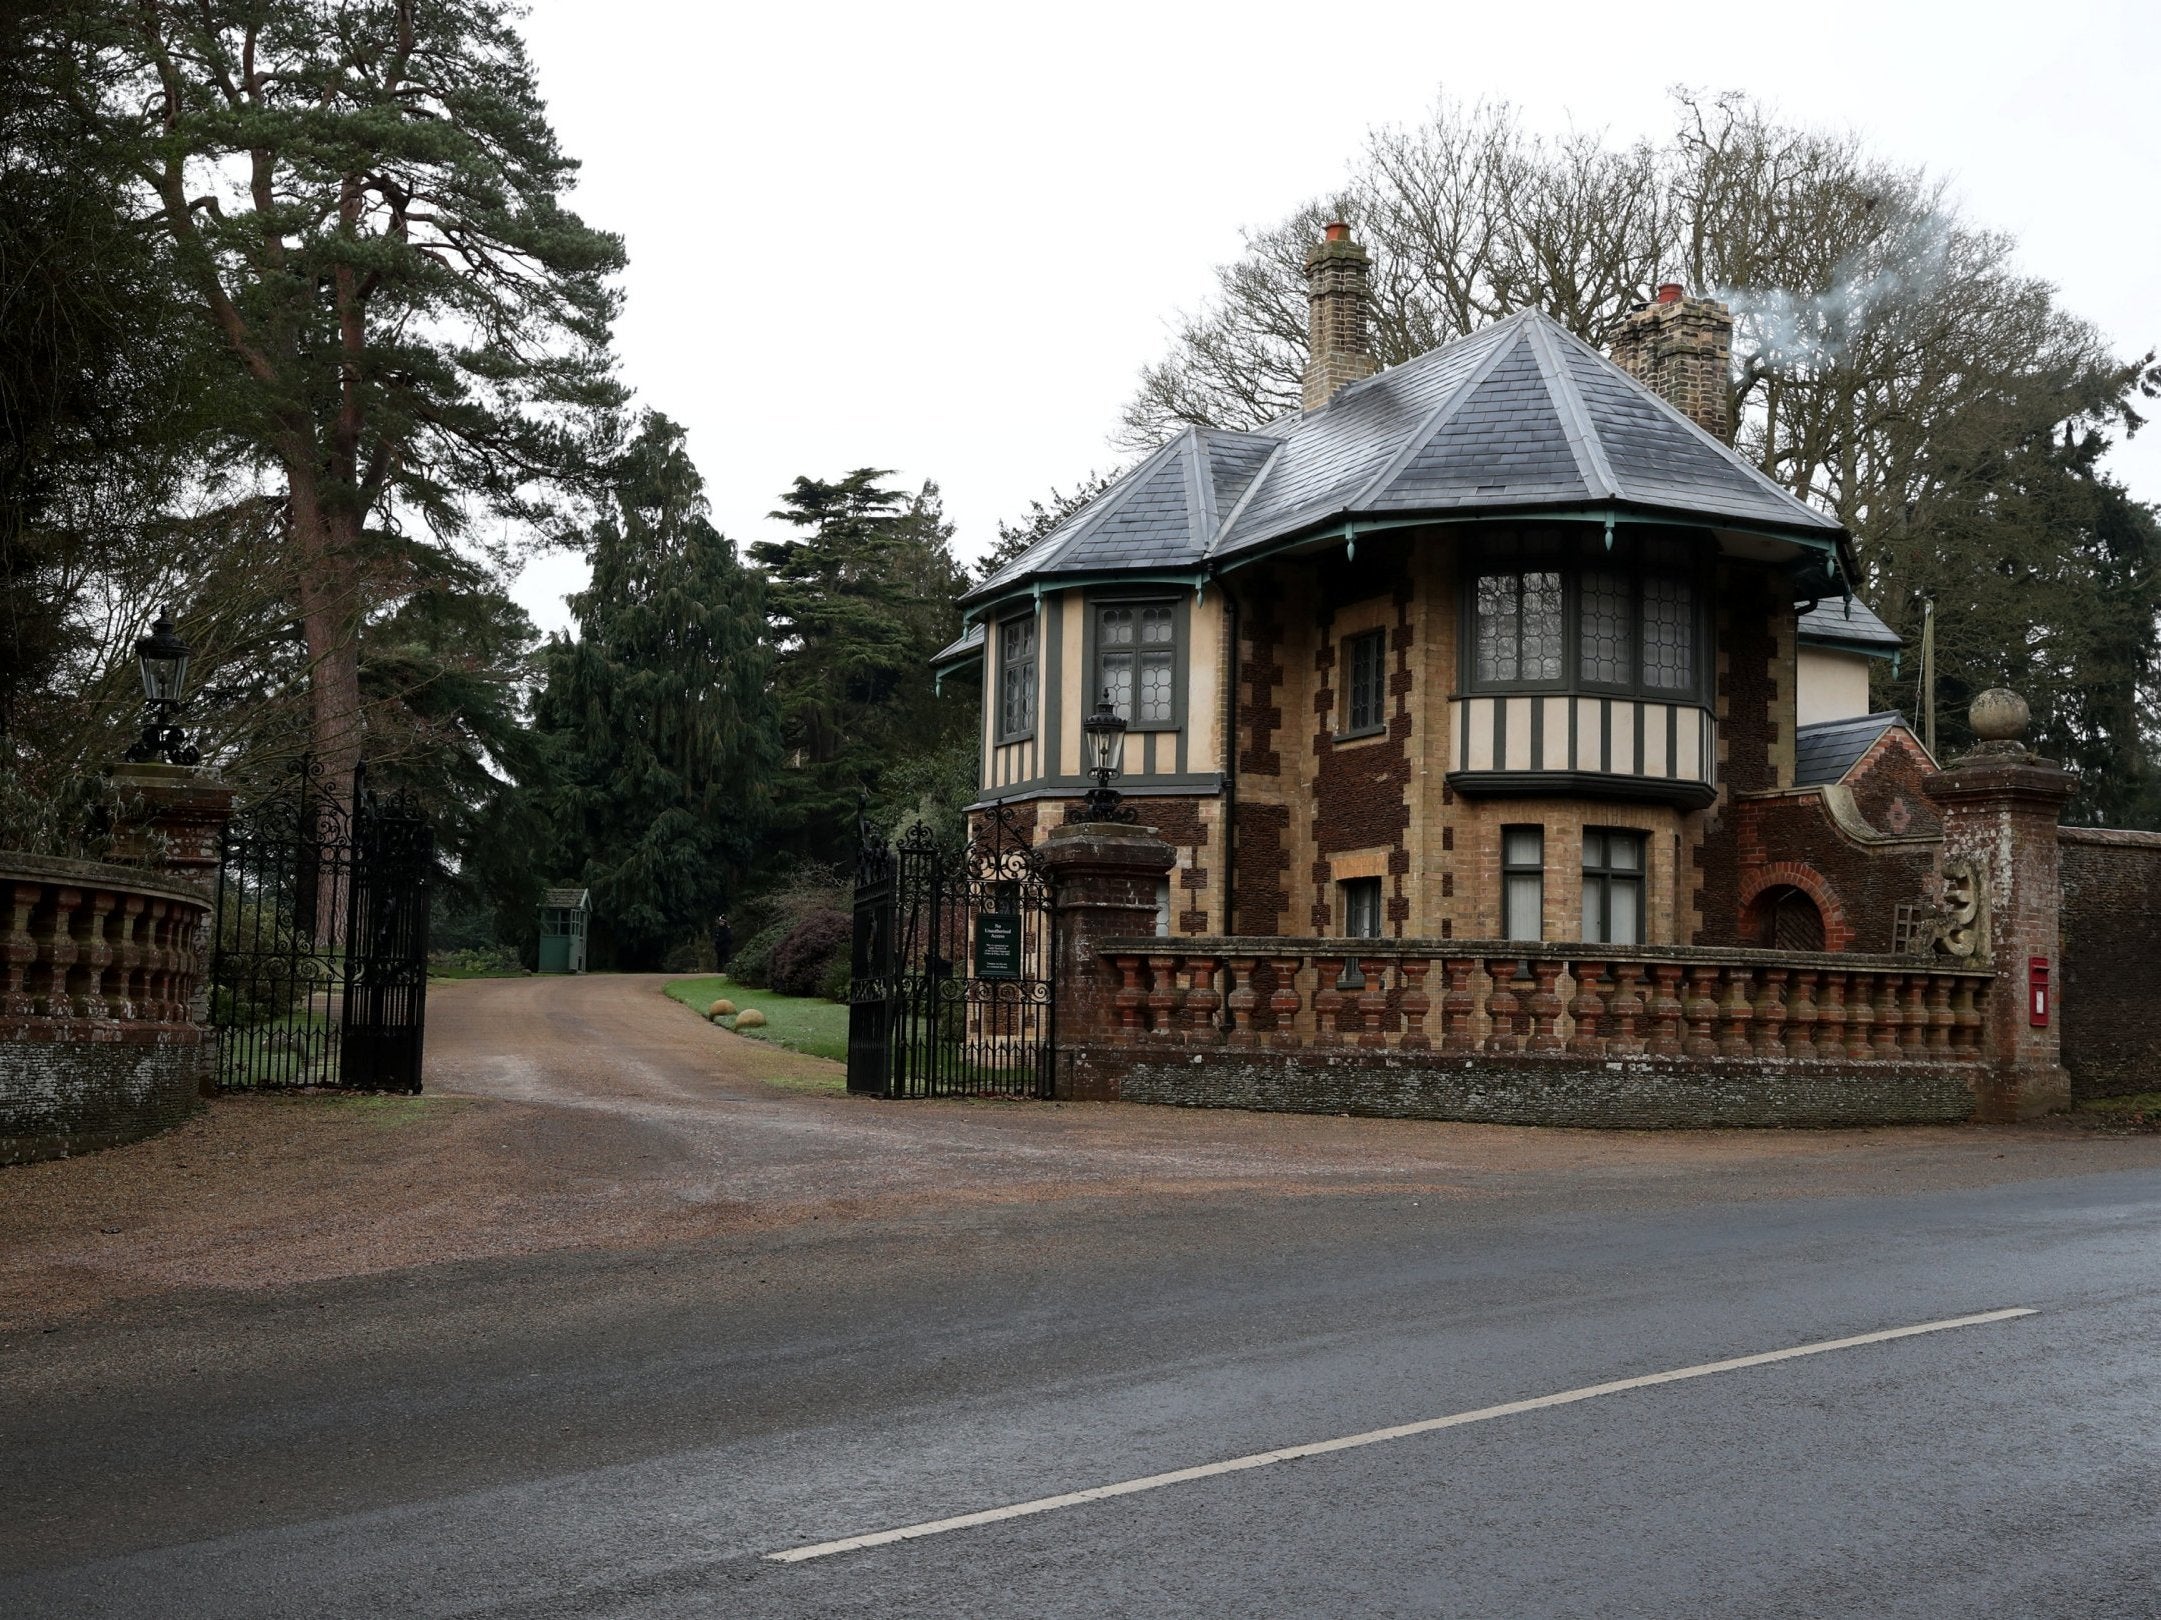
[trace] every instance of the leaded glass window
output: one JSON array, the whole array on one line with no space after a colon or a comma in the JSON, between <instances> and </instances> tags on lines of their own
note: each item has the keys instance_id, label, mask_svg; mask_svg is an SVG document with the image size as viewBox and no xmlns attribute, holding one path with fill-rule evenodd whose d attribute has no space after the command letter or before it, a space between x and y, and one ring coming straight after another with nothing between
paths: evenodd
<instances>
[{"instance_id":1,"label":"leaded glass window","mask_svg":"<svg viewBox=\"0 0 2161 1620\"><path fill-rule=\"evenodd\" d=\"M1642 680L1647 689L1684 690L1695 686L1695 612L1693 587L1687 578L1654 574L1643 579L1643 631Z\"/></svg>"},{"instance_id":2,"label":"leaded glass window","mask_svg":"<svg viewBox=\"0 0 2161 1620\"><path fill-rule=\"evenodd\" d=\"M1106 692L1113 707L1130 725L1166 727L1175 723L1176 623L1172 604L1121 604L1098 608L1097 635L1098 691Z\"/></svg>"},{"instance_id":3,"label":"leaded glass window","mask_svg":"<svg viewBox=\"0 0 2161 1620\"><path fill-rule=\"evenodd\" d=\"M1633 664L1631 626L1634 589L1630 576L1617 570L1591 569L1582 575L1578 657L1580 678L1589 683L1624 686L1630 683Z\"/></svg>"},{"instance_id":4,"label":"leaded glass window","mask_svg":"<svg viewBox=\"0 0 2161 1620\"><path fill-rule=\"evenodd\" d=\"M1347 732L1378 731L1385 723L1385 671L1386 631L1374 630L1348 638L1345 647L1345 662L1347 666L1348 699L1345 707Z\"/></svg>"},{"instance_id":5,"label":"leaded glass window","mask_svg":"<svg viewBox=\"0 0 2161 1620\"><path fill-rule=\"evenodd\" d=\"M1009 620L1000 627L999 735L1003 739L1026 735L1033 732L1037 697L1036 622L1033 616Z\"/></svg>"},{"instance_id":6,"label":"leaded glass window","mask_svg":"<svg viewBox=\"0 0 2161 1620\"><path fill-rule=\"evenodd\" d=\"M1561 574L1553 570L1515 570L1480 574L1476 582L1474 635L1478 681L1483 683L1558 682L1562 677L1563 647Z\"/></svg>"}]
</instances>

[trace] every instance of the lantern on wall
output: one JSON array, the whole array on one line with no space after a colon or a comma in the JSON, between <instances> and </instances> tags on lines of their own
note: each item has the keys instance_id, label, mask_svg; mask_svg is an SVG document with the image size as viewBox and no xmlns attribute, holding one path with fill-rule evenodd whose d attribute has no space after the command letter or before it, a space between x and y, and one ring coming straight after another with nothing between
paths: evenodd
<instances>
[{"instance_id":1,"label":"lantern on wall","mask_svg":"<svg viewBox=\"0 0 2161 1620\"><path fill-rule=\"evenodd\" d=\"M177 635L169 608L160 613L149 634L137 641L136 655L145 698L145 723L140 735L124 756L131 763L146 763L161 759L170 764L192 766L199 763L200 755L171 718L181 707L192 649Z\"/></svg>"},{"instance_id":2,"label":"lantern on wall","mask_svg":"<svg viewBox=\"0 0 2161 1620\"><path fill-rule=\"evenodd\" d=\"M1120 811L1121 795L1109 785L1122 771L1123 740L1128 722L1114 709L1107 690L1082 725L1087 770L1095 777L1095 785L1085 794L1083 821L1114 821L1131 819L1131 812Z\"/></svg>"}]
</instances>

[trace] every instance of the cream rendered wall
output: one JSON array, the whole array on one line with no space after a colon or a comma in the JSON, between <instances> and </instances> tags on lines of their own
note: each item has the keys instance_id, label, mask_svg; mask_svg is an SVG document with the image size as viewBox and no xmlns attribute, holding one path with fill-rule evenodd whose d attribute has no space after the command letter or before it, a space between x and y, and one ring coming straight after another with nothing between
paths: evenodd
<instances>
[{"instance_id":1,"label":"cream rendered wall","mask_svg":"<svg viewBox=\"0 0 2161 1620\"><path fill-rule=\"evenodd\" d=\"M1869 678L1870 659L1866 655L1802 646L1796 657L1796 721L1802 726L1867 715L1870 711Z\"/></svg>"}]
</instances>

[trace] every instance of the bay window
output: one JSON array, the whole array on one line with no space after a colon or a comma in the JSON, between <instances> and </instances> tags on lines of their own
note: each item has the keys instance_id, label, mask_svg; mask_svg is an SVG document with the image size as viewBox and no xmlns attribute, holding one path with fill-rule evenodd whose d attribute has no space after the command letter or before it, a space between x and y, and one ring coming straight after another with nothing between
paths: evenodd
<instances>
[{"instance_id":1,"label":"bay window","mask_svg":"<svg viewBox=\"0 0 2161 1620\"><path fill-rule=\"evenodd\" d=\"M1548 530L1494 537L1483 544L1469 584L1467 685L1474 691L1568 690L1696 701L1703 685L1699 551L1688 539L1623 533L1609 550L1597 531L1569 534Z\"/></svg>"}]
</instances>

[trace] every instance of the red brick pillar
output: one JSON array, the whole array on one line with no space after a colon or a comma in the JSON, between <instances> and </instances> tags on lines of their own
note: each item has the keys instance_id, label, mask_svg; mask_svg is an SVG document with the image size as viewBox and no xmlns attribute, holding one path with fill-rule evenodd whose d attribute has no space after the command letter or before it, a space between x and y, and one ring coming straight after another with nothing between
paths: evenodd
<instances>
[{"instance_id":1,"label":"red brick pillar","mask_svg":"<svg viewBox=\"0 0 2161 1620\"><path fill-rule=\"evenodd\" d=\"M1102 822L1081 822L1054 828L1036 853L1055 886L1055 1095L1062 1099L1116 1100L1122 1065L1117 1056L1119 974L1099 952L1104 942L1118 938L1151 938L1155 931L1158 885L1176 863L1176 849L1156 837L1154 829Z\"/></svg>"},{"instance_id":2,"label":"red brick pillar","mask_svg":"<svg viewBox=\"0 0 2161 1620\"><path fill-rule=\"evenodd\" d=\"M232 814L235 792L215 777L194 768L160 763L128 763L113 767L109 773L120 801L113 858L145 867L200 891L214 909L205 913L196 941L199 969L195 976L196 990L190 1010L195 1024L208 1026L211 990L210 955L216 921L214 903L225 830Z\"/></svg>"},{"instance_id":3,"label":"red brick pillar","mask_svg":"<svg viewBox=\"0 0 2161 1620\"><path fill-rule=\"evenodd\" d=\"M2077 776L2029 752L2018 739L2027 721L2027 705L2013 693L1995 689L1976 698L1971 715L1980 743L1949 768L1926 779L1923 789L1944 813L1944 863L1970 862L1986 909L1973 955L1992 964L1995 976L1987 995L1981 1057L1991 1076L1977 1104L1977 1118L2000 1121L2030 1118L2069 1104L2069 1081L2060 1061L2059 864L2057 833L2062 808L2077 788ZM2036 969L2047 977L2047 1022L2037 1023L2030 992Z\"/></svg>"}]
</instances>

